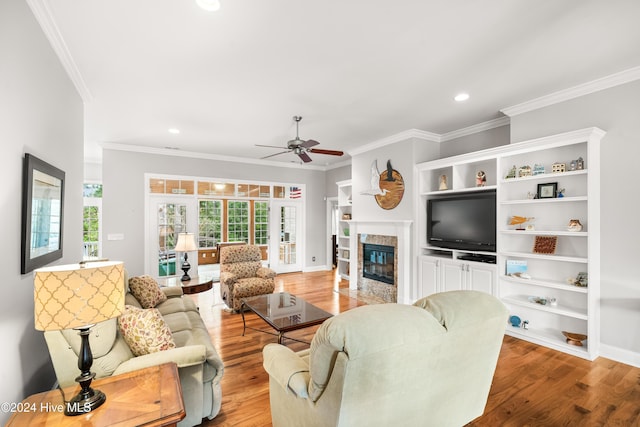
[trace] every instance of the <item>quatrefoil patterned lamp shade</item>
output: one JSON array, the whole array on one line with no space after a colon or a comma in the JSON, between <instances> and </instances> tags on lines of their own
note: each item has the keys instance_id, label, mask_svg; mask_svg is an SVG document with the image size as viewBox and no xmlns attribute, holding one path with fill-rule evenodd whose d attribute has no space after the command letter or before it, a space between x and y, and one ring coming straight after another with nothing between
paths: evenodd
<instances>
[{"instance_id":1,"label":"quatrefoil patterned lamp shade","mask_svg":"<svg viewBox=\"0 0 640 427\"><path fill-rule=\"evenodd\" d=\"M34 275L34 295L35 329L44 331L69 329L84 327L116 317L122 313L124 306L124 269L122 261L89 263L85 266L78 264L48 267L35 270Z\"/></svg>"}]
</instances>

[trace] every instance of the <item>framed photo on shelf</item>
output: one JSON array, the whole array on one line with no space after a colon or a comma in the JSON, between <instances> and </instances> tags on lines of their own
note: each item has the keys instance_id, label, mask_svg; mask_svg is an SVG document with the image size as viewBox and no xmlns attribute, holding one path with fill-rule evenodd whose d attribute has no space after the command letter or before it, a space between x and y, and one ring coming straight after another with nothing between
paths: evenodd
<instances>
[{"instance_id":1,"label":"framed photo on shelf","mask_svg":"<svg viewBox=\"0 0 640 427\"><path fill-rule=\"evenodd\" d=\"M557 188L557 182L553 183L538 184L537 189L537 193L538 199L552 198L556 198Z\"/></svg>"}]
</instances>

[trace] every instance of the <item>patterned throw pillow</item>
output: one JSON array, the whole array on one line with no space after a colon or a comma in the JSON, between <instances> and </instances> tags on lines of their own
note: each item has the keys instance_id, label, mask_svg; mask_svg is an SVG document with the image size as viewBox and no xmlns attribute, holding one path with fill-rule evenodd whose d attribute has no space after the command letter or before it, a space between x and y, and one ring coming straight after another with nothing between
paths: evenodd
<instances>
[{"instance_id":1,"label":"patterned throw pillow","mask_svg":"<svg viewBox=\"0 0 640 427\"><path fill-rule=\"evenodd\" d=\"M153 308L167 299L166 295L162 292L157 282L150 276L145 275L129 278L129 287L132 294L138 301L143 308Z\"/></svg>"},{"instance_id":2,"label":"patterned throw pillow","mask_svg":"<svg viewBox=\"0 0 640 427\"><path fill-rule=\"evenodd\" d=\"M139 356L147 354L175 348L176 346L170 330L158 310L154 308L150 309L142 309L132 306L126 305L123 313L118 319L118 327L121 334L135 356Z\"/></svg>"}]
</instances>

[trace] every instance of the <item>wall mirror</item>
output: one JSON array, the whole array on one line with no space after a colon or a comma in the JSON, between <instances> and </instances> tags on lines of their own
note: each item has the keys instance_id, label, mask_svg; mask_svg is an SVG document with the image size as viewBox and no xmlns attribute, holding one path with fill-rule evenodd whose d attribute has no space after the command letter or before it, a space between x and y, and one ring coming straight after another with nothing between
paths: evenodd
<instances>
[{"instance_id":1,"label":"wall mirror","mask_svg":"<svg viewBox=\"0 0 640 427\"><path fill-rule=\"evenodd\" d=\"M27 153L24 158L23 173L22 229L21 244L22 248L21 267L21 273L24 274L62 257L64 188L65 172Z\"/></svg>"}]
</instances>

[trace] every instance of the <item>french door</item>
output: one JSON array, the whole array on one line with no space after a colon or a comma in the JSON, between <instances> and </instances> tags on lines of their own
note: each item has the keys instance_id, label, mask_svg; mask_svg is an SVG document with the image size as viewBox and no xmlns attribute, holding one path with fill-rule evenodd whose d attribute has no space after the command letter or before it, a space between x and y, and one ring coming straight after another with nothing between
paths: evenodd
<instances>
[{"instance_id":1,"label":"french door","mask_svg":"<svg viewBox=\"0 0 640 427\"><path fill-rule=\"evenodd\" d=\"M301 241L299 241L300 233L302 229L302 204L298 202L278 201L272 201L270 212L270 267L278 273L301 271L303 258Z\"/></svg>"},{"instance_id":2,"label":"french door","mask_svg":"<svg viewBox=\"0 0 640 427\"><path fill-rule=\"evenodd\" d=\"M150 199L148 220L149 250L145 267L147 274L158 277L173 276L180 272L181 261L177 258L182 255L175 252L175 248L179 232L197 232L197 215L194 200L164 197ZM197 257L193 260L189 259L192 266L197 272Z\"/></svg>"}]
</instances>

